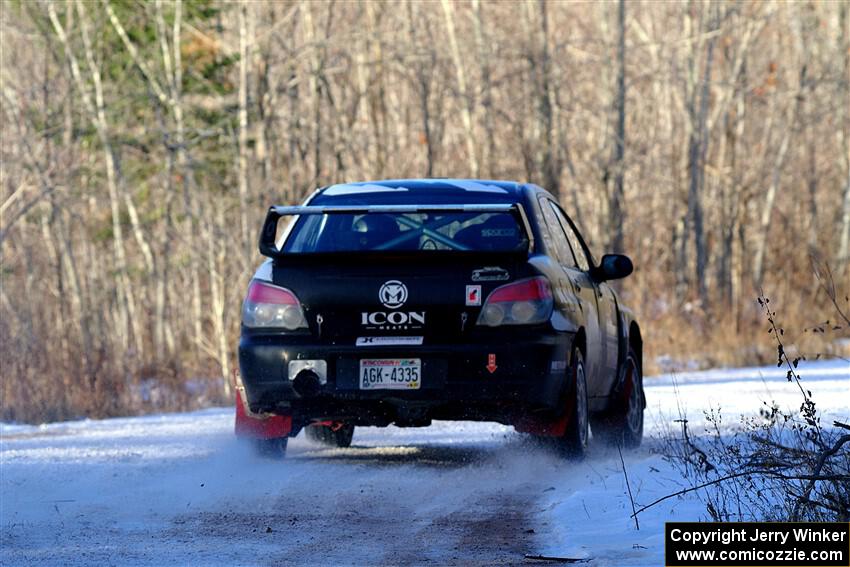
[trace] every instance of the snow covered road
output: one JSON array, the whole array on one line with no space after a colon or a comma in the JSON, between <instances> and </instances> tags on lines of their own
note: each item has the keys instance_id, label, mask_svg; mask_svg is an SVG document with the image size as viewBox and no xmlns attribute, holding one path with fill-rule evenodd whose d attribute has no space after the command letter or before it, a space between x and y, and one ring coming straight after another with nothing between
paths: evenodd
<instances>
[{"instance_id":1,"label":"snow covered road","mask_svg":"<svg viewBox=\"0 0 850 567\"><path fill-rule=\"evenodd\" d=\"M232 409L213 409L193 413L53 424L39 427L3 425L0 458L0 565L106 564L163 565L300 564L319 565L362 564L519 564L527 552L585 557L597 565L660 564L663 551L662 526L665 519L702 519L703 511L697 500L680 499L641 514L641 531L635 531L618 455L597 447L584 463L564 463L532 446L510 428L492 424L438 422L428 429L358 428L352 449L321 449L299 437L291 442L289 455L283 463L261 461L232 439ZM799 407L799 395L785 380L782 370L765 368L686 374L647 379L647 442L641 450L625 456L636 500L645 504L682 486L684 482L652 449L682 410L697 432L705 409L720 406L734 428L737 415L755 413L764 399L788 407ZM801 364L801 372L825 417L850 418L850 364L842 361Z\"/></svg>"}]
</instances>

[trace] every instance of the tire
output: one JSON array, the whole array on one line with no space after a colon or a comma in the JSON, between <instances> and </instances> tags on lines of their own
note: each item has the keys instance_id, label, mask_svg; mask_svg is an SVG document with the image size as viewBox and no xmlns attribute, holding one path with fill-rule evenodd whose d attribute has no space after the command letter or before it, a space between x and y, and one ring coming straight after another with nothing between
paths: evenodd
<instances>
[{"instance_id":1,"label":"tire","mask_svg":"<svg viewBox=\"0 0 850 567\"><path fill-rule=\"evenodd\" d=\"M640 446L643 438L645 399L642 376L638 357L630 346L628 354L620 371L623 376L623 387L616 400L613 409L594 420L593 427L594 435L603 439L606 444L613 446L621 446L625 448L636 448Z\"/></svg>"},{"instance_id":2,"label":"tire","mask_svg":"<svg viewBox=\"0 0 850 567\"><path fill-rule=\"evenodd\" d=\"M333 447L346 448L350 446L353 438L354 430L354 425L348 424L343 424L339 427L335 431L333 427L325 425L310 425L305 428L305 436L310 440L319 444Z\"/></svg>"},{"instance_id":3,"label":"tire","mask_svg":"<svg viewBox=\"0 0 850 567\"><path fill-rule=\"evenodd\" d=\"M288 442L288 437L279 437L281 438L261 439L254 439L253 442L255 453L260 457L267 459L279 460L285 458Z\"/></svg>"},{"instance_id":4,"label":"tire","mask_svg":"<svg viewBox=\"0 0 850 567\"><path fill-rule=\"evenodd\" d=\"M575 349L571 358L571 378L567 398L567 407L568 417L564 436L553 439L559 452L566 457L579 460L585 458L588 448L590 434L586 376L583 356L580 350Z\"/></svg>"}]
</instances>

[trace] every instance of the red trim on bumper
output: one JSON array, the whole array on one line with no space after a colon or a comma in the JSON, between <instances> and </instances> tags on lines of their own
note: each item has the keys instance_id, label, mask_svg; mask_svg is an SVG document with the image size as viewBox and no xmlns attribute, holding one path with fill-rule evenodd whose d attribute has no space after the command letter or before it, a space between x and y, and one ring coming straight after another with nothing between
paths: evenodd
<instances>
[{"instance_id":1,"label":"red trim on bumper","mask_svg":"<svg viewBox=\"0 0 850 567\"><path fill-rule=\"evenodd\" d=\"M267 415L256 417L249 415L242 397L241 391L237 388L236 395L235 433L237 437L260 439L270 439L274 438L287 437L292 429L292 417L284 415Z\"/></svg>"}]
</instances>

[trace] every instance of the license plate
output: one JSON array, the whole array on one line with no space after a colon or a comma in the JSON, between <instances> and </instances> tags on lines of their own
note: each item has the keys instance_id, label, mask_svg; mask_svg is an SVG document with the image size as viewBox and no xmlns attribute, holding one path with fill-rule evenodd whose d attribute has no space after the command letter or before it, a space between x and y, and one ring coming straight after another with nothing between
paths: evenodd
<instances>
[{"instance_id":1,"label":"license plate","mask_svg":"<svg viewBox=\"0 0 850 567\"><path fill-rule=\"evenodd\" d=\"M360 359L359 388L363 390L390 389L419 389L421 382L421 359Z\"/></svg>"}]
</instances>

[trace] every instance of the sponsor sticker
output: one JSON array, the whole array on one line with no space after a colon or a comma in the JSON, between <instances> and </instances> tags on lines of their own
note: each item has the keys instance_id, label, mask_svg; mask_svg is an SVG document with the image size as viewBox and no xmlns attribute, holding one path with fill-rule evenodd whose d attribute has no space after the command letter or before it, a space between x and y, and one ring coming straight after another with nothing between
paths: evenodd
<instances>
[{"instance_id":1,"label":"sponsor sticker","mask_svg":"<svg viewBox=\"0 0 850 567\"><path fill-rule=\"evenodd\" d=\"M498 367L496 363L496 354L490 353L488 356L488 363L486 367L490 374L492 374L496 371Z\"/></svg>"},{"instance_id":2,"label":"sponsor sticker","mask_svg":"<svg viewBox=\"0 0 850 567\"><path fill-rule=\"evenodd\" d=\"M511 278L508 271L500 267L494 266L490 267L486 267L474 270L471 277L472 281L476 282L487 281L505 281Z\"/></svg>"},{"instance_id":3,"label":"sponsor sticker","mask_svg":"<svg viewBox=\"0 0 850 567\"><path fill-rule=\"evenodd\" d=\"M467 285L466 287L465 306L480 306L482 301L481 297L482 295L482 285Z\"/></svg>"},{"instance_id":4,"label":"sponsor sticker","mask_svg":"<svg viewBox=\"0 0 850 567\"><path fill-rule=\"evenodd\" d=\"M404 305L408 297L408 289L400 280L389 280L382 285L379 290L379 300L387 309L396 309Z\"/></svg>"},{"instance_id":5,"label":"sponsor sticker","mask_svg":"<svg viewBox=\"0 0 850 567\"><path fill-rule=\"evenodd\" d=\"M515 236L516 232L514 229L485 229L481 231L482 237L510 237Z\"/></svg>"},{"instance_id":6,"label":"sponsor sticker","mask_svg":"<svg viewBox=\"0 0 850 567\"><path fill-rule=\"evenodd\" d=\"M423 336L417 336L393 337L382 336L380 337L358 337L356 340L356 346L414 346L423 344Z\"/></svg>"},{"instance_id":7,"label":"sponsor sticker","mask_svg":"<svg viewBox=\"0 0 850 567\"><path fill-rule=\"evenodd\" d=\"M425 311L392 311L386 312L381 311L377 312L361 312L361 325L366 329L371 329L395 331L421 329L425 324Z\"/></svg>"}]
</instances>

